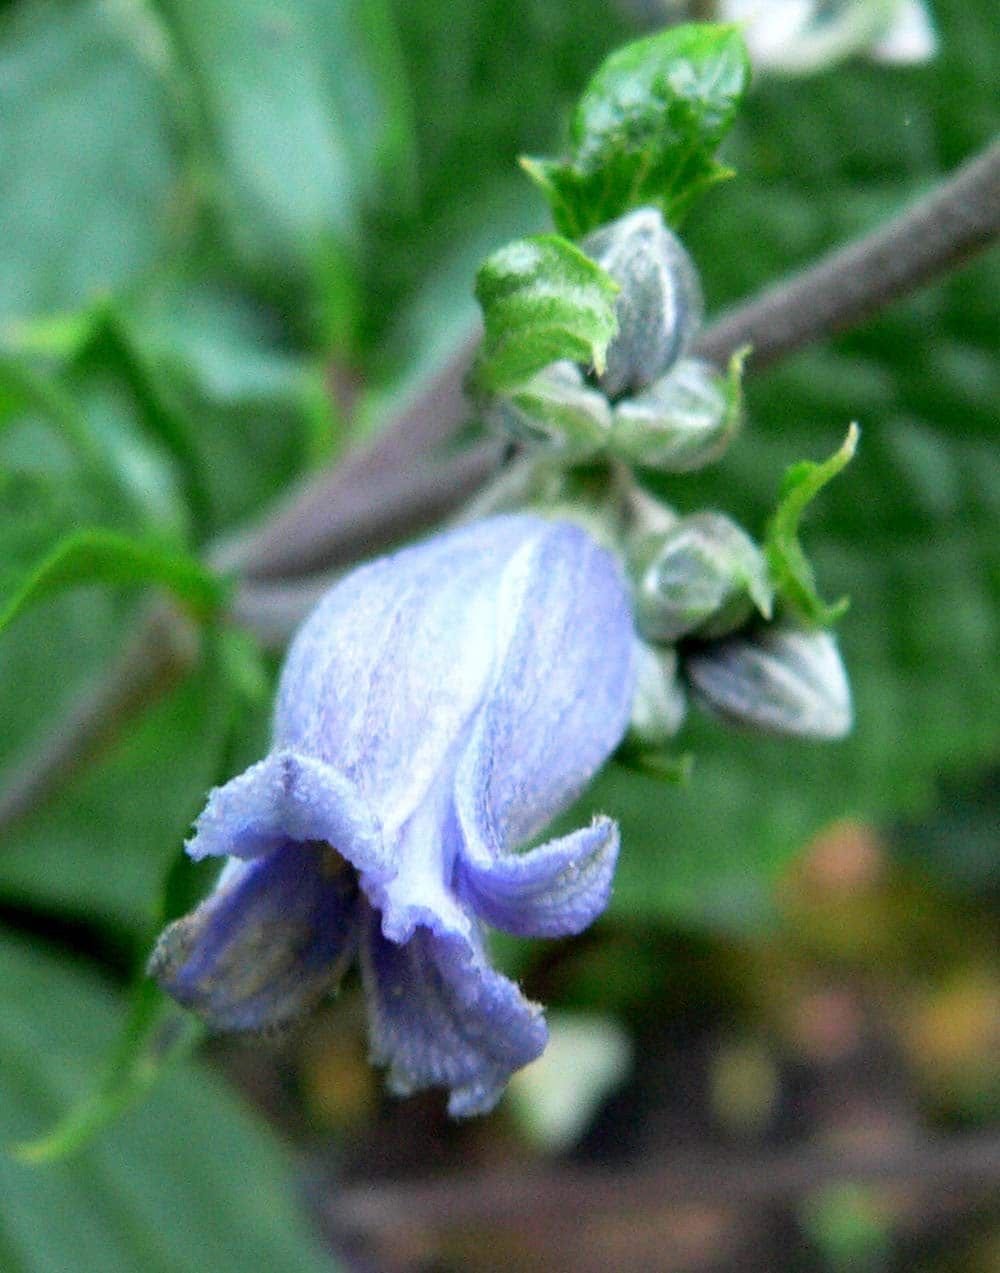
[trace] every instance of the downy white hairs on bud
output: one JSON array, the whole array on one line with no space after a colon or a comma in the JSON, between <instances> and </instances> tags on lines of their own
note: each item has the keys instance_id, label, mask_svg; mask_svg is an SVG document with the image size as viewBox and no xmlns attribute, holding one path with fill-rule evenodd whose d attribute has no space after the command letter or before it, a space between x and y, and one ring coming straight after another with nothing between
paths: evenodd
<instances>
[{"instance_id":1,"label":"downy white hairs on bud","mask_svg":"<svg viewBox=\"0 0 1000 1273\"><path fill-rule=\"evenodd\" d=\"M684 669L697 699L718 715L765 732L823 740L839 739L849 732L853 720L850 687L834 636L823 630L810 631L777 626L748 637L737 637L709 644L685 656Z\"/></svg>"},{"instance_id":2,"label":"downy white hairs on bud","mask_svg":"<svg viewBox=\"0 0 1000 1273\"><path fill-rule=\"evenodd\" d=\"M721 457L740 428L740 394L731 377L722 376L710 363L697 359L681 359L672 370L641 394L623 399L615 406L610 449L627 462L666 472L689 472L708 465Z\"/></svg>"},{"instance_id":3,"label":"downy white hairs on bud","mask_svg":"<svg viewBox=\"0 0 1000 1273\"><path fill-rule=\"evenodd\" d=\"M635 604L637 625L643 636L652 641L672 642L689 635L720 637L733 632L749 619L755 607L766 617L770 617L773 595L765 559L760 549L738 525L720 513L704 512L680 519L669 532L637 543L632 555L632 572L636 581Z\"/></svg>"},{"instance_id":4,"label":"downy white hairs on bud","mask_svg":"<svg viewBox=\"0 0 1000 1273\"><path fill-rule=\"evenodd\" d=\"M599 384L610 399L644 389L665 374L683 354L702 320L703 302L697 271L678 238L667 228L658 209L641 208L594 232L583 243L581 248L617 282L621 289L615 305L620 330L608 348L606 367Z\"/></svg>"},{"instance_id":5,"label":"downy white hairs on bud","mask_svg":"<svg viewBox=\"0 0 1000 1273\"><path fill-rule=\"evenodd\" d=\"M611 428L611 410L603 394L587 386L581 371L574 362L563 360L545 367L511 395L494 398L490 405L487 418L491 426L518 441L543 445L569 459L582 460L606 447Z\"/></svg>"},{"instance_id":6,"label":"downy white hairs on bud","mask_svg":"<svg viewBox=\"0 0 1000 1273\"><path fill-rule=\"evenodd\" d=\"M677 651L672 647L660 648L650 646L641 641L637 643L636 666L636 685L630 724L630 738L644 748L660 748L670 742L678 732L685 718L687 706L686 694L680 679Z\"/></svg>"}]
</instances>

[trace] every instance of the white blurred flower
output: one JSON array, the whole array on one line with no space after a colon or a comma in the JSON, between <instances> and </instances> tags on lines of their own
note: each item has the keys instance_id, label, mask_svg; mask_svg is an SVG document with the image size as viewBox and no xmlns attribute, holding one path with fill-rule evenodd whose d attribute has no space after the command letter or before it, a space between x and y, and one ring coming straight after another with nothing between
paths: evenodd
<instances>
[{"instance_id":1,"label":"white blurred flower","mask_svg":"<svg viewBox=\"0 0 1000 1273\"><path fill-rule=\"evenodd\" d=\"M565 1151L578 1141L606 1097L622 1084L631 1069L632 1050L630 1041L622 1026L613 1018L582 1013L552 1012L549 1016L549 1044L542 1056L515 1075L509 1087L510 1108L522 1131L542 1149L553 1153Z\"/></svg>"},{"instance_id":2,"label":"white blurred flower","mask_svg":"<svg viewBox=\"0 0 1000 1273\"><path fill-rule=\"evenodd\" d=\"M938 41L931 14L923 0L900 0L889 26L871 49L871 55L877 61L901 65L918 63L930 60L937 53Z\"/></svg>"},{"instance_id":3,"label":"white blurred flower","mask_svg":"<svg viewBox=\"0 0 1000 1273\"><path fill-rule=\"evenodd\" d=\"M720 20L741 23L752 59L759 68L792 74L805 74L818 71L854 54L866 53L878 61L896 64L915 63L928 60L936 52L937 42L932 20L923 0L717 0L716 15Z\"/></svg>"}]
</instances>

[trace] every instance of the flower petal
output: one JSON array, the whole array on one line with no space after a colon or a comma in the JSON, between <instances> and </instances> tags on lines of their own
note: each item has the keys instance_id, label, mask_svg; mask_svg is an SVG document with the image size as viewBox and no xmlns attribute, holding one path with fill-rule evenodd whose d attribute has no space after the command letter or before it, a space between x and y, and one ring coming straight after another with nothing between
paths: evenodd
<instances>
[{"instance_id":1,"label":"flower petal","mask_svg":"<svg viewBox=\"0 0 1000 1273\"><path fill-rule=\"evenodd\" d=\"M526 549L504 577L504 597L498 608L500 646L491 686L456 772L455 803L462 834L494 854L531 838L575 798L620 740L628 722L634 683L634 633L627 589L616 561L581 529L567 523L553 523L550 533Z\"/></svg>"},{"instance_id":2,"label":"flower petal","mask_svg":"<svg viewBox=\"0 0 1000 1273\"><path fill-rule=\"evenodd\" d=\"M485 922L513 934L526 937L557 937L580 933L606 908L619 849L618 825L606 817L597 818L591 826L549 842L529 852L476 860L464 855L459 865L459 889L467 896L473 909Z\"/></svg>"},{"instance_id":3,"label":"flower petal","mask_svg":"<svg viewBox=\"0 0 1000 1273\"><path fill-rule=\"evenodd\" d=\"M217 889L193 912L170 925L161 936L151 958L149 971L171 995L217 1030L258 1030L280 1026L301 1016L336 986L356 950L359 916L357 875L338 854L321 844L289 842L263 858L227 867Z\"/></svg>"},{"instance_id":4,"label":"flower petal","mask_svg":"<svg viewBox=\"0 0 1000 1273\"><path fill-rule=\"evenodd\" d=\"M376 913L369 911L361 944L362 972L367 992L373 1061L390 1066L389 1085L400 1095L433 1086L450 1088L449 1112L456 1117L489 1112L499 1099L511 1074L541 1054L548 1036L540 1006L528 1002L513 983L490 967L478 942L438 936L421 927L409 942L399 946L383 938Z\"/></svg>"},{"instance_id":5,"label":"flower petal","mask_svg":"<svg viewBox=\"0 0 1000 1273\"><path fill-rule=\"evenodd\" d=\"M192 857L227 856L251 859L271 854L289 841L325 841L360 871L382 876L390 871L378 824L356 787L333 767L315 759L280 749L212 793L186 848Z\"/></svg>"},{"instance_id":6,"label":"flower petal","mask_svg":"<svg viewBox=\"0 0 1000 1273\"><path fill-rule=\"evenodd\" d=\"M486 693L492 674L500 581L519 550L551 532L550 524L532 515L494 518L442 535L352 572L330 591L303 626L292 645L281 680L275 718L275 745L324 760L353 781L378 814L388 842L411 816L445 768L453 766L454 748Z\"/></svg>"}]
</instances>

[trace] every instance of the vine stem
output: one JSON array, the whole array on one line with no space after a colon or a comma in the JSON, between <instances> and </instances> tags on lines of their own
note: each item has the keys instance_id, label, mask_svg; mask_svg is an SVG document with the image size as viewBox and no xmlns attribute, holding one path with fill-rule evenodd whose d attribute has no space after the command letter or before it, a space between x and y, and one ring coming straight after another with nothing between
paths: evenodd
<instances>
[{"instance_id":1,"label":"vine stem","mask_svg":"<svg viewBox=\"0 0 1000 1273\"><path fill-rule=\"evenodd\" d=\"M489 441L439 460L432 454L456 434L469 415L463 388L482 335L478 325L461 340L453 355L369 445L303 483L257 528L209 546L209 564L242 580L232 617L273 647L315 594L317 573L345 567L431 525L457 510L498 471L501 447ZM745 343L754 346L748 370L758 371L810 344L860 322L989 246L1000 233L1000 142L995 142L914 206L876 230L774 286L709 326L695 343L693 352L722 365ZM0 797L0 832L39 806L82 763L113 738L124 723L192 666L196 654L177 613L160 608L105 676L15 774Z\"/></svg>"},{"instance_id":2,"label":"vine stem","mask_svg":"<svg viewBox=\"0 0 1000 1273\"><path fill-rule=\"evenodd\" d=\"M733 351L750 343L752 370L760 370L810 344L854 326L989 246L1000 234L1000 140L963 165L949 179L907 211L885 225L825 257L812 266L770 288L713 324L695 345L699 355L724 365Z\"/></svg>"},{"instance_id":3,"label":"vine stem","mask_svg":"<svg viewBox=\"0 0 1000 1273\"><path fill-rule=\"evenodd\" d=\"M463 387L481 342L481 327L477 322L459 343L454 352L367 447L356 450L339 463L304 480L258 528L214 546L209 553L210 565L257 580L296 576L347 564L375 553L387 544L430 526L464 502L485 482L500 462L500 444L489 442L442 460L432 457L435 450L454 436L470 414Z\"/></svg>"}]
</instances>

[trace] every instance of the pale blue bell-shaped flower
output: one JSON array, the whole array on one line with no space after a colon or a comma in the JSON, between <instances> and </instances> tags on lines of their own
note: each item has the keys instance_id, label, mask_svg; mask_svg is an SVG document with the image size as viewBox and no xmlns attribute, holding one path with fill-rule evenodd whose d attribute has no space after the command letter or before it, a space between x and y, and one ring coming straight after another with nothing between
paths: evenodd
<instances>
[{"instance_id":1,"label":"pale blue bell-shaped flower","mask_svg":"<svg viewBox=\"0 0 1000 1273\"><path fill-rule=\"evenodd\" d=\"M484 924L523 936L554 937L580 932L607 904L618 848L618 827L606 817L563 837L517 853L574 799L620 741L628 721L634 681L634 635L626 585L618 563L580 528L528 515L509 515L454 530L351 572L326 595L293 642L281 679L270 755L211 794L187 848L193 857L218 856L229 859L215 890L197 909L165 930L150 966L167 991L219 1030L266 1030L298 1018L336 987L345 968L358 956L367 999L372 1052L398 1093L445 1086L455 1115L485 1112L495 1104L512 1072L541 1054L547 1038L542 1010L490 965L484 942Z\"/></svg>"}]
</instances>

